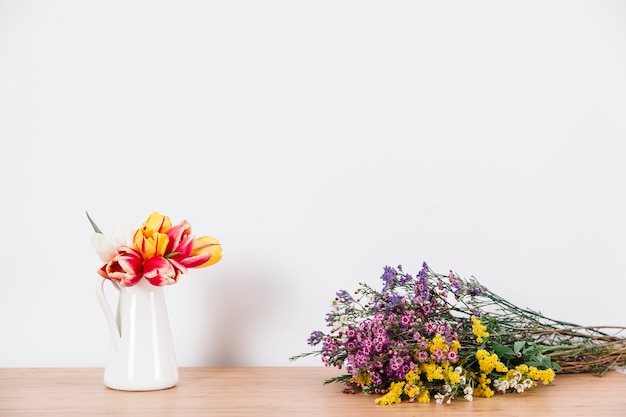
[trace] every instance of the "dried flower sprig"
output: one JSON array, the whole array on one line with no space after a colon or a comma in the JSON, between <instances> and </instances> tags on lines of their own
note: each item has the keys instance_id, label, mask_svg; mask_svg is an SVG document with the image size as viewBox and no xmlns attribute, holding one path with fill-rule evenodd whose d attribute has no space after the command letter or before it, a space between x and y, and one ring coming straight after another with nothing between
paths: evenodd
<instances>
[{"instance_id":1,"label":"dried flower sprig","mask_svg":"<svg viewBox=\"0 0 626 417\"><path fill-rule=\"evenodd\" d=\"M314 330L308 340L310 346L322 345L320 349L294 356L289 360L320 354L324 365L346 370L344 374L324 381L345 383L344 393L361 392L383 395L375 400L380 404L393 404L404 400L426 402L434 398L437 403L449 402L454 398L492 397L495 392L523 392L541 382L548 385L558 373L593 372L599 375L614 367L626 365L626 340L619 334L625 327L585 327L549 318L538 312L518 307L483 286L473 277L465 279L451 271L448 275L434 273L425 262L416 277L404 272L401 267L385 267L382 275L383 287L379 292L363 282L353 295L344 290L337 292L326 320L330 330L326 333Z\"/></svg>"}]
</instances>

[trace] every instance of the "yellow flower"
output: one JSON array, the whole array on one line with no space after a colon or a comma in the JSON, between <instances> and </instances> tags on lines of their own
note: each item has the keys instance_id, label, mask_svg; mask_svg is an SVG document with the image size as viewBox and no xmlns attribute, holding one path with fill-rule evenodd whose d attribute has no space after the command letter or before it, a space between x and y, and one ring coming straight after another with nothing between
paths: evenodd
<instances>
[{"instance_id":1,"label":"yellow flower","mask_svg":"<svg viewBox=\"0 0 626 417\"><path fill-rule=\"evenodd\" d=\"M454 368L452 366L448 365L444 367L443 372L444 381L448 382L449 384L454 385L458 384L460 381L460 374L456 372Z\"/></svg>"},{"instance_id":2,"label":"yellow flower","mask_svg":"<svg viewBox=\"0 0 626 417\"><path fill-rule=\"evenodd\" d=\"M146 219L141 228L137 229L133 237L133 243L134 249L141 253L144 260L159 256L164 256L170 239L166 233L172 228L172 223L168 216L162 215L155 211Z\"/></svg>"},{"instance_id":3,"label":"yellow flower","mask_svg":"<svg viewBox=\"0 0 626 417\"><path fill-rule=\"evenodd\" d=\"M442 367L437 365L437 364L432 362L428 362L421 365L421 369L424 374L426 374L427 379L429 382L435 380L443 380L443 371Z\"/></svg>"},{"instance_id":4,"label":"yellow flower","mask_svg":"<svg viewBox=\"0 0 626 417\"><path fill-rule=\"evenodd\" d=\"M553 381L554 377L555 377L555 373L553 369L539 370L538 368L531 366L529 368L528 377L535 381L542 380L543 384L546 385Z\"/></svg>"},{"instance_id":5,"label":"yellow flower","mask_svg":"<svg viewBox=\"0 0 626 417\"><path fill-rule=\"evenodd\" d=\"M357 376L357 377L352 378L352 382L355 382L363 386L367 386L371 385L371 374L368 372L360 372Z\"/></svg>"},{"instance_id":6,"label":"yellow flower","mask_svg":"<svg viewBox=\"0 0 626 417\"><path fill-rule=\"evenodd\" d=\"M420 372L416 373L413 371L409 371L405 376L405 380L408 385L412 385L416 383L419 379L419 373Z\"/></svg>"},{"instance_id":7,"label":"yellow flower","mask_svg":"<svg viewBox=\"0 0 626 417\"><path fill-rule=\"evenodd\" d=\"M487 327L480 322L482 321L475 316L473 315L471 316L472 324L472 331L476 337L476 339L478 343L482 343L483 341L483 337L488 337L491 335L486 331Z\"/></svg>"},{"instance_id":8,"label":"yellow flower","mask_svg":"<svg viewBox=\"0 0 626 417\"><path fill-rule=\"evenodd\" d=\"M514 369L524 375L528 373L529 371L529 367L525 364L521 364L517 366Z\"/></svg>"},{"instance_id":9,"label":"yellow flower","mask_svg":"<svg viewBox=\"0 0 626 417\"><path fill-rule=\"evenodd\" d=\"M416 385L411 385L405 384L404 388L404 392L408 397L408 398L412 400L413 399L417 396L420 390L420 387Z\"/></svg>"},{"instance_id":10,"label":"yellow flower","mask_svg":"<svg viewBox=\"0 0 626 417\"><path fill-rule=\"evenodd\" d=\"M491 373L494 369L498 372L508 372L508 368L503 363L498 360L498 356L495 353L491 354L483 349L481 349L476 352L476 357L479 363L481 371L487 374Z\"/></svg>"},{"instance_id":11,"label":"yellow flower","mask_svg":"<svg viewBox=\"0 0 626 417\"><path fill-rule=\"evenodd\" d=\"M191 256L194 257L204 253L210 253L211 255L209 259L205 262L196 268L201 268L209 266L214 264L218 262L222 259L222 248L217 238L210 236L202 236L195 239L193 245Z\"/></svg>"},{"instance_id":12,"label":"yellow flower","mask_svg":"<svg viewBox=\"0 0 626 417\"><path fill-rule=\"evenodd\" d=\"M440 334L436 334L431 341L429 345L429 349L431 353L433 353L437 350L443 351L447 351L449 346L445 343L445 339Z\"/></svg>"},{"instance_id":13,"label":"yellow flower","mask_svg":"<svg viewBox=\"0 0 626 417\"><path fill-rule=\"evenodd\" d=\"M485 373L481 373L477 380L478 385L474 389L473 395L476 397L481 397L488 398L493 397L494 391L488 385L492 382Z\"/></svg>"},{"instance_id":14,"label":"yellow flower","mask_svg":"<svg viewBox=\"0 0 626 417\"><path fill-rule=\"evenodd\" d=\"M428 390L427 389L423 389L425 390L421 391L418 397L418 402L421 403L429 403L430 401L430 395Z\"/></svg>"},{"instance_id":15,"label":"yellow flower","mask_svg":"<svg viewBox=\"0 0 626 417\"><path fill-rule=\"evenodd\" d=\"M392 382L389 389L389 392L383 396L379 398L375 399L375 404L386 405L394 404L402 402L401 398L400 398L403 392L403 388L405 384L404 382Z\"/></svg>"}]
</instances>

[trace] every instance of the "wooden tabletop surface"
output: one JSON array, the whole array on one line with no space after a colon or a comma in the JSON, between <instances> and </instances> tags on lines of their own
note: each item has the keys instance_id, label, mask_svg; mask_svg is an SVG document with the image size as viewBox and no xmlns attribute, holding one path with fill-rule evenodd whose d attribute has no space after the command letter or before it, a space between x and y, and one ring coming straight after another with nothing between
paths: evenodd
<instances>
[{"instance_id":1,"label":"wooden tabletop surface","mask_svg":"<svg viewBox=\"0 0 626 417\"><path fill-rule=\"evenodd\" d=\"M291 416L340 416L344 417L391 416L395 417L428 415L449 416L519 416L544 417L549 416L626 417L626 374L611 372L600 378L589 374L569 375L558 375L552 385L536 387L522 394L509 393L488 399L478 398L471 402L458 398L449 405L411 403L383 406L374 404L375 396L362 394L343 394L339 384L323 385L324 379L340 374L336 369L320 367L200 367L196 368L181 368L178 386L167 390L146 392L123 392L105 388L103 381L103 370L99 368L0 368L0 416L64 416L163 416L185 417L202 416Z\"/></svg>"}]
</instances>

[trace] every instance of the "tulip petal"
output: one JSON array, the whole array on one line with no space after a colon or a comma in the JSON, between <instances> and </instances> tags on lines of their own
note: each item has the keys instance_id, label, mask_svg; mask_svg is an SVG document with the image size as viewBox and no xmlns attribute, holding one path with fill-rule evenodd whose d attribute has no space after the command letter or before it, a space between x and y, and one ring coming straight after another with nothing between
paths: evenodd
<instances>
[{"instance_id":1,"label":"tulip petal","mask_svg":"<svg viewBox=\"0 0 626 417\"><path fill-rule=\"evenodd\" d=\"M109 234L95 233L91 236L91 244L101 261L106 263L113 259L118 253L117 249L121 246L128 246L132 245L132 235L133 229L127 225L122 225L113 229L112 233Z\"/></svg>"},{"instance_id":2,"label":"tulip petal","mask_svg":"<svg viewBox=\"0 0 626 417\"><path fill-rule=\"evenodd\" d=\"M156 256L161 256L165 255L169 240L168 234L163 233L153 232L142 229L138 229L135 233L133 240L133 245L134 249L141 253L144 259L149 259Z\"/></svg>"},{"instance_id":3,"label":"tulip petal","mask_svg":"<svg viewBox=\"0 0 626 417\"><path fill-rule=\"evenodd\" d=\"M189 252L183 256L188 256L191 251L191 246L186 250L186 246L192 243L187 241L192 240L191 235L191 225L187 221L183 221L178 225L172 227L167 233L169 241L166 253L170 253L175 252L182 253Z\"/></svg>"},{"instance_id":4,"label":"tulip petal","mask_svg":"<svg viewBox=\"0 0 626 417\"><path fill-rule=\"evenodd\" d=\"M153 212L146 220L142 225L142 229L152 231L150 232L166 233L170 230L172 226L172 222L168 216L164 216L157 212Z\"/></svg>"},{"instance_id":5,"label":"tulip petal","mask_svg":"<svg viewBox=\"0 0 626 417\"><path fill-rule=\"evenodd\" d=\"M94 233L90 239L92 246L100 260L106 263L113 259L117 254L117 249L108 238L104 235L100 233Z\"/></svg>"},{"instance_id":6,"label":"tulip petal","mask_svg":"<svg viewBox=\"0 0 626 417\"><path fill-rule=\"evenodd\" d=\"M170 261L160 256L159 256L146 260L143 270L144 276L152 285L159 286L170 285L176 283L181 273L170 263Z\"/></svg>"},{"instance_id":7,"label":"tulip petal","mask_svg":"<svg viewBox=\"0 0 626 417\"><path fill-rule=\"evenodd\" d=\"M198 268L202 266L202 265L206 263L208 267L208 262L213 254L206 252L206 253L202 253L195 256L191 256L180 260L180 264L184 265L187 268Z\"/></svg>"},{"instance_id":8,"label":"tulip petal","mask_svg":"<svg viewBox=\"0 0 626 417\"><path fill-rule=\"evenodd\" d=\"M209 253L210 257L205 261L198 265L194 268L201 268L209 266L214 264L218 262L222 259L222 252L221 245L216 237L209 236L202 236L195 239L191 256L194 257L199 255L203 253Z\"/></svg>"},{"instance_id":9,"label":"tulip petal","mask_svg":"<svg viewBox=\"0 0 626 417\"><path fill-rule=\"evenodd\" d=\"M143 260L140 253L129 247L122 246L118 250L118 255L114 257L111 261L101 267L98 273L105 278L118 282L124 286L130 286L134 285L140 280L142 276Z\"/></svg>"}]
</instances>

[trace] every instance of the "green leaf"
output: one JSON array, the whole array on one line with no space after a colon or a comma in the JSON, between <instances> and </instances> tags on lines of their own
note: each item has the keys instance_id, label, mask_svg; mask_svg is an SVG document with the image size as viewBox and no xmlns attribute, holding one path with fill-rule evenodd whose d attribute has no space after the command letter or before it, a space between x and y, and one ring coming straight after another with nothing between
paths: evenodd
<instances>
[{"instance_id":1,"label":"green leaf","mask_svg":"<svg viewBox=\"0 0 626 417\"><path fill-rule=\"evenodd\" d=\"M93 227L95 233L103 234L102 233L101 231L90 216L87 210L86 213L86 214L92 227Z\"/></svg>"},{"instance_id":2,"label":"green leaf","mask_svg":"<svg viewBox=\"0 0 626 417\"><path fill-rule=\"evenodd\" d=\"M523 348L522 354L525 356L533 357L537 354L540 353L540 349L535 345L533 344L531 345L530 345L524 349Z\"/></svg>"},{"instance_id":3,"label":"green leaf","mask_svg":"<svg viewBox=\"0 0 626 417\"><path fill-rule=\"evenodd\" d=\"M537 355L540 360L541 366L545 368L549 368L552 366L552 362L550 358L550 357L542 355ZM540 358L539 357L540 356Z\"/></svg>"},{"instance_id":4,"label":"green leaf","mask_svg":"<svg viewBox=\"0 0 626 417\"><path fill-rule=\"evenodd\" d=\"M532 358L533 359L524 363L528 366L533 366L539 368L552 368L556 371L558 366L560 371L560 366L551 360L550 357L539 353Z\"/></svg>"},{"instance_id":5,"label":"green leaf","mask_svg":"<svg viewBox=\"0 0 626 417\"><path fill-rule=\"evenodd\" d=\"M526 344L526 341L516 341L518 342L514 342L513 349L513 350L516 355L520 354L520 353Z\"/></svg>"},{"instance_id":6,"label":"green leaf","mask_svg":"<svg viewBox=\"0 0 626 417\"><path fill-rule=\"evenodd\" d=\"M498 355L499 358L504 359L512 359L516 357L515 353L510 347L500 344L494 342L493 345L494 352Z\"/></svg>"}]
</instances>

